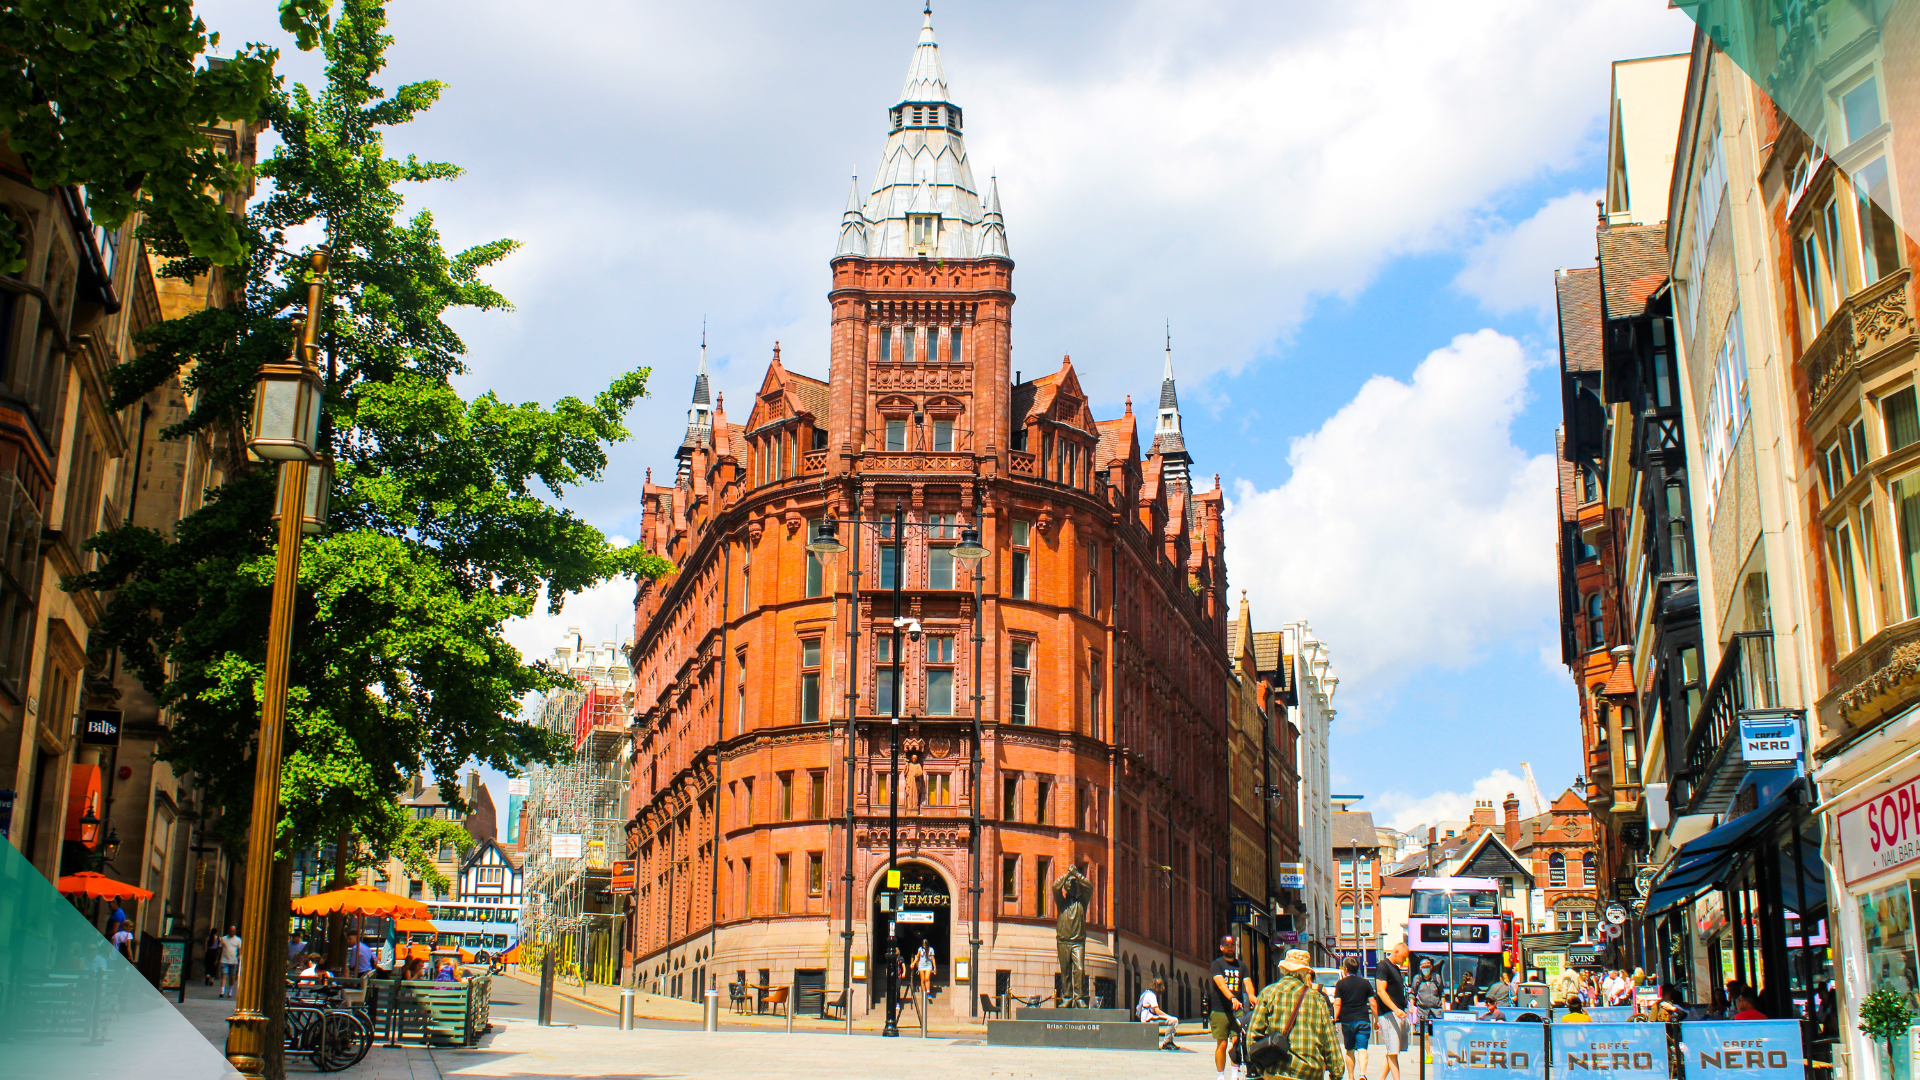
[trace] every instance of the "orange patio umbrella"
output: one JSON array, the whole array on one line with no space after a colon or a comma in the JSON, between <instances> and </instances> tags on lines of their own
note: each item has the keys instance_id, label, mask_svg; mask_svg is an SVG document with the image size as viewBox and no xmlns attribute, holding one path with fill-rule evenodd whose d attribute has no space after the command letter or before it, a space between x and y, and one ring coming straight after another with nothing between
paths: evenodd
<instances>
[{"instance_id":1,"label":"orange patio umbrella","mask_svg":"<svg viewBox=\"0 0 1920 1080\"><path fill-rule=\"evenodd\" d=\"M116 880L99 873L87 871L60 877L55 886L61 894L108 898L130 898L143 900L152 898L154 893L138 886Z\"/></svg>"},{"instance_id":2,"label":"orange patio umbrella","mask_svg":"<svg viewBox=\"0 0 1920 1080\"><path fill-rule=\"evenodd\" d=\"M292 911L299 915L328 915L336 913L367 916L392 916L398 918L424 918L429 912L428 906L423 902L383 891L371 886L356 884L328 892L294 899L291 904Z\"/></svg>"}]
</instances>

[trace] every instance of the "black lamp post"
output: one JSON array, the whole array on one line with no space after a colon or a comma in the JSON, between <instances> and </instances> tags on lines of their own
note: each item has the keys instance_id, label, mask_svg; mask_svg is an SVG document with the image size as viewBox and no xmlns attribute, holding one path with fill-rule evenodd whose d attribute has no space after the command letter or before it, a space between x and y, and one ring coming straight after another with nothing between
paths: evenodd
<instances>
[{"instance_id":1,"label":"black lamp post","mask_svg":"<svg viewBox=\"0 0 1920 1080\"><path fill-rule=\"evenodd\" d=\"M923 633L917 620L904 617L902 611L905 564L904 531L906 527L903 502L897 497L893 513L886 527L892 541L893 569L892 593L893 607L891 650L889 804L888 855L885 880L887 925L886 972L886 1016L883 1036L898 1037L897 962L899 775L900 729L903 693L902 681L904 634L917 642ZM836 552L846 550L837 537L837 521L829 517L819 523L808 549L817 552ZM972 562L984 557L987 551L979 545L977 525L962 532L961 543L952 550L955 557ZM851 908L852 827L849 822L848 891ZM855 679L850 645L847 679ZM853 713L849 711L849 752L851 756ZM928 528L930 523L916 522L913 527ZM976 820L978 792L975 788Z\"/></svg>"},{"instance_id":2,"label":"black lamp post","mask_svg":"<svg viewBox=\"0 0 1920 1080\"><path fill-rule=\"evenodd\" d=\"M982 545L979 524L980 495L975 491L975 525L962 530L960 543L954 550L955 557L973 562L974 603L972 729L969 788L971 803L970 849L971 853L970 888L971 931L969 941L969 1016L978 1016L979 980L981 865L983 841L982 812L983 687L982 683L983 637L983 574L982 561L989 551Z\"/></svg>"}]
</instances>

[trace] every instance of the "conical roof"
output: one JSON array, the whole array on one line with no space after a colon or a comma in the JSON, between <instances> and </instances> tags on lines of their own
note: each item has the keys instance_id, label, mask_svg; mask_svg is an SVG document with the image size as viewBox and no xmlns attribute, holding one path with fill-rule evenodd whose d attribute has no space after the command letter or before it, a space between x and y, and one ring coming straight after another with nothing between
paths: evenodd
<instances>
[{"instance_id":1,"label":"conical roof","mask_svg":"<svg viewBox=\"0 0 1920 1080\"><path fill-rule=\"evenodd\" d=\"M948 89L934 34L930 4L924 10L923 26L910 65L900 102L905 103L949 102Z\"/></svg>"}]
</instances>

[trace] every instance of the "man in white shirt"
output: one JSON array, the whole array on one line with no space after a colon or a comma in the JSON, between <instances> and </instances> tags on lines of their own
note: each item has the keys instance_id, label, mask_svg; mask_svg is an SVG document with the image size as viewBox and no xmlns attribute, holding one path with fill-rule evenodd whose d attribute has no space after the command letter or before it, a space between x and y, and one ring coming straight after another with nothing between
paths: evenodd
<instances>
[{"instance_id":1,"label":"man in white shirt","mask_svg":"<svg viewBox=\"0 0 1920 1080\"><path fill-rule=\"evenodd\" d=\"M1179 1049L1172 1042L1179 1023L1178 1019L1165 1012L1160 1005L1159 995L1164 989L1164 980L1155 978L1150 988L1143 990L1136 1007L1136 1016L1140 1023L1158 1023L1161 1050Z\"/></svg>"},{"instance_id":2,"label":"man in white shirt","mask_svg":"<svg viewBox=\"0 0 1920 1080\"><path fill-rule=\"evenodd\" d=\"M221 988L219 996L225 998L234 997L236 988L235 984L240 961L240 953L242 940L231 924L220 940L221 946Z\"/></svg>"}]
</instances>

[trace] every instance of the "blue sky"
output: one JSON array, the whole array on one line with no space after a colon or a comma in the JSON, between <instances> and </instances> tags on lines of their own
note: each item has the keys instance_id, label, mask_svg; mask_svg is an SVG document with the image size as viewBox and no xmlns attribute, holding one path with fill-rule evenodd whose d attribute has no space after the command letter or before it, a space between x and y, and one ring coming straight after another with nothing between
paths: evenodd
<instances>
[{"instance_id":1,"label":"blue sky","mask_svg":"<svg viewBox=\"0 0 1920 1080\"><path fill-rule=\"evenodd\" d=\"M1248 590L1260 629L1305 617L1331 645L1337 674L1334 780L1400 826L1462 813L1472 798L1500 797L1530 760L1550 798L1578 771L1574 699L1555 647L1551 446L1557 412L1550 303L1554 267L1590 264L1610 60L1687 50L1692 25L1662 0L1362 0L1340 4L1173 0L940 0L934 18L977 178L997 173L1015 261L1015 366L1033 376L1070 354L1102 417L1154 398L1170 318L1187 434L1199 477L1218 473L1232 503L1227 556L1232 586ZM591 394L621 369L651 364L655 380L605 481L567 494L568 503L612 534L633 536L644 469L670 473L705 318L716 385L744 411L777 339L789 368L825 375L828 265L851 172L870 181L920 21L919 0L674 4L645 0L553 0L536 20L508 0L404 0L390 9L396 42L384 85L433 77L449 84L441 105L391 138L392 149L465 165L467 176L417 192L454 245L512 236L526 245L492 276L518 310L457 318L473 360L466 386L527 400ZM516 645L543 654L568 624L624 641L631 592L613 586L513 629ZM197 9L227 40L277 44L291 79L314 80L318 58L294 51L265 0L202 0Z\"/></svg>"}]
</instances>

